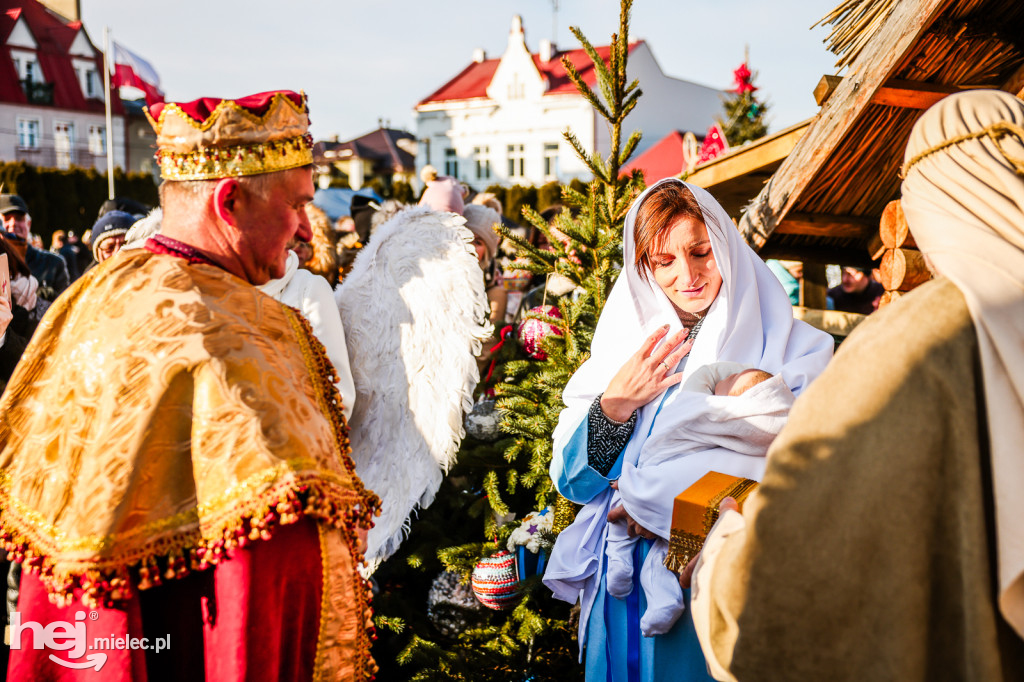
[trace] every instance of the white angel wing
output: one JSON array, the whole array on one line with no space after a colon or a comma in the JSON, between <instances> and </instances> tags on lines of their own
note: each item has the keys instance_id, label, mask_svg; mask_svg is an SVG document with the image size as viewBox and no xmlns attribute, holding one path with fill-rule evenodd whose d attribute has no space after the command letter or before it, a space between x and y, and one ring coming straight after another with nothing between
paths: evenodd
<instances>
[{"instance_id":1,"label":"white angel wing","mask_svg":"<svg viewBox=\"0 0 1024 682\"><path fill-rule=\"evenodd\" d=\"M350 440L356 469L366 487L376 492L382 501L382 511L368 537L366 564L370 572L397 549L409 528L409 515L415 508L429 506L454 459L464 433L463 414L472 408L472 392L479 378L475 355L491 331L482 274L463 217L416 207L403 211L378 228L335 293L344 326L357 396L350 424Z\"/></svg>"}]
</instances>

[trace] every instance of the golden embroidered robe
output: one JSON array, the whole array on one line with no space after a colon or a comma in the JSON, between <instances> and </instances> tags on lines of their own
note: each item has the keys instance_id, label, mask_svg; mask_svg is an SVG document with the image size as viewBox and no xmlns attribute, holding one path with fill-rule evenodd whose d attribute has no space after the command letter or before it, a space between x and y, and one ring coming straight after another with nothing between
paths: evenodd
<instances>
[{"instance_id":1,"label":"golden embroidered robe","mask_svg":"<svg viewBox=\"0 0 1024 682\"><path fill-rule=\"evenodd\" d=\"M359 559L356 528L368 528L379 503L359 482L348 450L347 431L329 362L300 315L225 271L172 256L142 251L113 258L81 279L51 307L16 370L0 404L0 526L7 551L40 577L53 602L63 605L80 598L89 608L131 598L135 591L225 562L237 548L269 538L279 526L309 519L316 523L322 560L322 600L316 658L318 677L361 679L374 672L369 652L369 591L356 570Z\"/></svg>"}]
</instances>

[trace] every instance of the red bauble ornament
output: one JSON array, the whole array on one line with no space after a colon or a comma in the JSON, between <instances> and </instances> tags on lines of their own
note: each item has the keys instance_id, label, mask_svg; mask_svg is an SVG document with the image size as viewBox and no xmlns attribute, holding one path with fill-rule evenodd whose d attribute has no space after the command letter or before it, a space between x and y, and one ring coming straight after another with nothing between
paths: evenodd
<instances>
[{"instance_id":1,"label":"red bauble ornament","mask_svg":"<svg viewBox=\"0 0 1024 682\"><path fill-rule=\"evenodd\" d=\"M503 550L491 556L482 559L476 564L472 574L472 589L477 598L485 607L496 610L503 610L515 606L521 597L520 588L516 565L515 555Z\"/></svg>"},{"instance_id":2,"label":"red bauble ornament","mask_svg":"<svg viewBox=\"0 0 1024 682\"><path fill-rule=\"evenodd\" d=\"M554 325L538 319L525 319L518 328L517 337L530 357L539 360L547 359L546 353L541 349L539 341L553 334L561 336L563 332ZM545 305L533 308L528 313L539 313L549 317L561 319L560 311L556 306Z\"/></svg>"}]
</instances>

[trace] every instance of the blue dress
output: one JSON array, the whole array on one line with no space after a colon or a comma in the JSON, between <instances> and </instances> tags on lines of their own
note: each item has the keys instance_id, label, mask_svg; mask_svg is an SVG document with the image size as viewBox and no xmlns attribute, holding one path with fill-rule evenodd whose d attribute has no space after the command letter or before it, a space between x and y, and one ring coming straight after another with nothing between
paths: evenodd
<instances>
[{"instance_id":1,"label":"blue dress","mask_svg":"<svg viewBox=\"0 0 1024 682\"><path fill-rule=\"evenodd\" d=\"M695 631L689 606L689 590L683 591L687 608L671 630L663 635L643 637L640 630L640 620L646 608L646 600L639 584L639 573L652 542L641 538L634 548L634 589L628 597L622 600L609 596L606 591L606 566L602 560L598 592L587 624L586 659L586 679L590 682L712 682ZM607 490L611 481L618 478L622 467L622 453L606 476L589 466L587 448L588 421L585 417L561 453L562 469L555 482L560 493L575 501L587 501Z\"/></svg>"}]
</instances>

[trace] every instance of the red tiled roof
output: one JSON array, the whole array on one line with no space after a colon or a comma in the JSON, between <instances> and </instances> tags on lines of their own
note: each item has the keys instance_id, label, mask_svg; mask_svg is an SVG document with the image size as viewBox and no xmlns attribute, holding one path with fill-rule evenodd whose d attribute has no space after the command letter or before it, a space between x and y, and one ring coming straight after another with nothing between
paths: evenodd
<instances>
[{"instance_id":1,"label":"red tiled roof","mask_svg":"<svg viewBox=\"0 0 1024 682\"><path fill-rule=\"evenodd\" d=\"M0 36L5 44L19 19L24 19L37 45L37 55L44 81L54 84L53 104L55 108L97 112L105 111L103 103L97 99L87 100L74 70L69 50L82 26L80 21L65 23L35 0L0 0ZM18 74L14 68L9 49L0 57L0 101L26 104L27 100L18 80ZM119 98L113 97L112 109L117 115L124 112ZM97 72L102 74L102 56L97 50L94 59Z\"/></svg>"},{"instance_id":2,"label":"red tiled roof","mask_svg":"<svg viewBox=\"0 0 1024 682\"><path fill-rule=\"evenodd\" d=\"M420 105L435 102L487 98L486 89L490 83L500 63L500 57L471 64L439 89L419 102ZM589 86L594 87L597 81L596 70L584 48L557 53L546 63L541 61L539 54L532 54L534 63L543 78L547 79L549 86L546 95L576 93L576 87L569 78L560 60L563 56L568 58ZM606 45L595 48L600 58L608 63L611 46ZM629 52L632 53L643 41L630 43Z\"/></svg>"},{"instance_id":3,"label":"red tiled roof","mask_svg":"<svg viewBox=\"0 0 1024 682\"><path fill-rule=\"evenodd\" d=\"M683 132L673 131L643 153L629 162L621 171L621 175L629 175L635 168L643 171L646 183L649 185L658 180L669 177L677 177L682 173L684 165L683 154Z\"/></svg>"}]
</instances>

